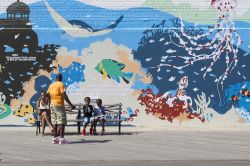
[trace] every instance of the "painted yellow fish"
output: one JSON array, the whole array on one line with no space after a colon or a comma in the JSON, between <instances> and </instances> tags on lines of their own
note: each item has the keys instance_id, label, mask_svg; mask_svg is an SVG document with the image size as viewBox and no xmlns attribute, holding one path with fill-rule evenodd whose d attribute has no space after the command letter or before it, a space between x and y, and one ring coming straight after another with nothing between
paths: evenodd
<instances>
[{"instance_id":1,"label":"painted yellow fish","mask_svg":"<svg viewBox=\"0 0 250 166\"><path fill-rule=\"evenodd\" d=\"M21 117L23 117L27 114L32 114L34 111L33 107L29 104L22 104L18 107L19 108L15 110L13 114L16 116Z\"/></svg>"},{"instance_id":2,"label":"painted yellow fish","mask_svg":"<svg viewBox=\"0 0 250 166\"><path fill-rule=\"evenodd\" d=\"M35 124L35 119L32 117L27 117L29 118L25 118L24 121L29 124Z\"/></svg>"},{"instance_id":3,"label":"painted yellow fish","mask_svg":"<svg viewBox=\"0 0 250 166\"><path fill-rule=\"evenodd\" d=\"M119 83L120 83L120 78L121 78L128 84L131 79L133 75L133 73L127 72L123 72L122 69L124 69L125 65L114 60L110 59L103 59L95 68L95 70L102 74L104 80L105 79L108 77L110 79L112 79Z\"/></svg>"}]
</instances>

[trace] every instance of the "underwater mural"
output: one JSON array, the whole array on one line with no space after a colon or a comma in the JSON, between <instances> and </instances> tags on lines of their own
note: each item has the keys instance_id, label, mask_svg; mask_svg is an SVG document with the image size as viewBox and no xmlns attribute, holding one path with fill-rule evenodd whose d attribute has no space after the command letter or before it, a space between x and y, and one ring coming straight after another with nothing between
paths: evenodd
<instances>
[{"instance_id":1,"label":"underwater mural","mask_svg":"<svg viewBox=\"0 0 250 166\"><path fill-rule=\"evenodd\" d=\"M249 23L250 2L246 0L197 0L144 0L130 1L122 0L118 1L110 0L74 0L70 1L64 0L5 0L1 2L0 15L0 125L33 125L36 117L35 111L36 103L42 91L46 91L50 83L54 82L56 73L62 73L67 92L73 103L83 103L86 95L93 99L101 98L104 104L110 104L123 103L122 118L123 124L128 125L148 127L195 126L239 126L248 125L250 121L250 56Z\"/></svg>"}]
</instances>

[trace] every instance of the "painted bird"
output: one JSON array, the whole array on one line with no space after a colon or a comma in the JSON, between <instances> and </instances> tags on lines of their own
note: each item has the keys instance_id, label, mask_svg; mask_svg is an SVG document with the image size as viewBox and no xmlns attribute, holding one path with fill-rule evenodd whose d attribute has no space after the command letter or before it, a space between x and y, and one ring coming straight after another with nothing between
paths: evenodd
<instances>
[{"instance_id":1,"label":"painted bird","mask_svg":"<svg viewBox=\"0 0 250 166\"><path fill-rule=\"evenodd\" d=\"M123 72L122 69L124 69L125 65L114 60L110 59L103 59L95 68L98 72L102 74L103 78L104 79L108 78L107 77L114 80L119 83L120 83L120 78L121 78L128 84L131 79L133 75L133 73L127 72Z\"/></svg>"}]
</instances>

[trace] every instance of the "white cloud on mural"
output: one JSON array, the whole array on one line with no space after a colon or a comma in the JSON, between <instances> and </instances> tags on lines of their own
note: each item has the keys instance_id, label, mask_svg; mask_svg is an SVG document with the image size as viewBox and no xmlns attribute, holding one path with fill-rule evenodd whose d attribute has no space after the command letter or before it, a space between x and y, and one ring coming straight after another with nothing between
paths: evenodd
<instances>
[{"instance_id":1,"label":"white cloud on mural","mask_svg":"<svg viewBox=\"0 0 250 166\"><path fill-rule=\"evenodd\" d=\"M102 0L78 0L81 2L85 3L89 5L96 6L109 9L114 9L118 10L127 9L131 8L138 7L142 6L143 4L146 0L104 0L106 1Z\"/></svg>"},{"instance_id":2,"label":"white cloud on mural","mask_svg":"<svg viewBox=\"0 0 250 166\"><path fill-rule=\"evenodd\" d=\"M192 6L192 7L197 9L199 10L208 9L211 5L211 1L209 0L197 0L199 1L195 0L181 0L175 1L177 0L171 0L173 4L177 5L188 4Z\"/></svg>"},{"instance_id":3,"label":"white cloud on mural","mask_svg":"<svg viewBox=\"0 0 250 166\"><path fill-rule=\"evenodd\" d=\"M177 6L181 5L188 4L197 10L205 10L211 8L211 0L177 0L179 1L175 0L171 0L173 4ZM238 3L236 8L235 11L237 14L237 16L241 16L246 13L250 9L250 5L249 0L238 0ZM230 1L232 0L227 0Z\"/></svg>"}]
</instances>

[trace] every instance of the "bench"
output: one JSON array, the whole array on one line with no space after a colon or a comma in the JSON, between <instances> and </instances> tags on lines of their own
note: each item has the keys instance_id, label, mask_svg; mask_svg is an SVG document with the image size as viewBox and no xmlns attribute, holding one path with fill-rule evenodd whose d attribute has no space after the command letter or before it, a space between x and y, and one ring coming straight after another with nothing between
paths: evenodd
<instances>
[{"instance_id":1,"label":"bench","mask_svg":"<svg viewBox=\"0 0 250 166\"><path fill-rule=\"evenodd\" d=\"M120 103L118 104L111 104L103 105L105 108L106 112L106 116L105 127L106 125L106 124L111 125L117 125L118 127L118 134L121 134L121 126L122 118L121 120L122 108L122 104ZM78 135L79 134L81 133L81 127L83 122L84 124L83 109L84 104L80 104L82 103L78 104L73 104L75 105L75 109L71 110L71 108L67 105L65 106L67 117L67 124L68 126L70 122L76 123ZM41 132L41 121L42 121L40 117L39 116L36 120L35 118L36 126L36 135L40 134ZM91 105L94 105L92 102L91 103Z\"/></svg>"}]
</instances>

